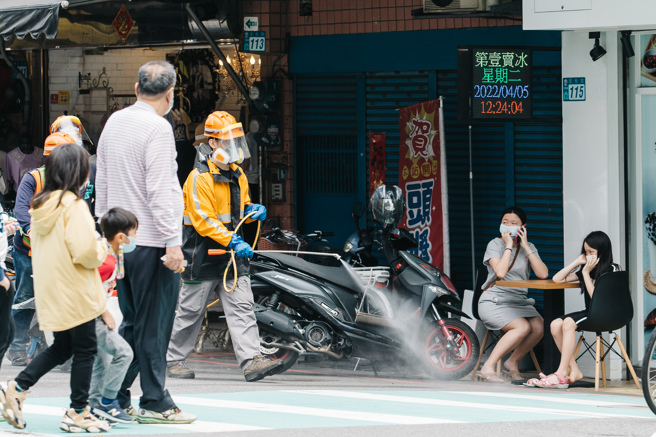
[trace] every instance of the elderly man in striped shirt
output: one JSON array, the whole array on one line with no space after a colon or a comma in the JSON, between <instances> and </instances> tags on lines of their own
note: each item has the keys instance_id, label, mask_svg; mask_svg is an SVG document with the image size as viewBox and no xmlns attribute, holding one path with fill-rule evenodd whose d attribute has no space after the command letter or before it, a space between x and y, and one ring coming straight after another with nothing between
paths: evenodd
<instances>
[{"instance_id":1,"label":"elderly man in striped shirt","mask_svg":"<svg viewBox=\"0 0 656 437\"><path fill-rule=\"evenodd\" d=\"M114 113L108 120L101 135L97 151L96 212L100 218L112 207L122 207L134 213L138 217L137 248L124 256L125 277L117 283L120 308L125 318L119 331L133 349L135 358L127 373L118 397L120 405L127 413L135 416L140 423L192 423L197 416L179 411L165 387L166 353L172 329L179 288L179 275L184 259L180 246L182 241L183 196L177 177L176 151L173 130L164 117L173 107L176 72L168 62L152 61L140 68L135 90L137 101L134 105ZM139 372L142 392L138 412L131 406L130 389Z\"/></svg>"}]
</instances>

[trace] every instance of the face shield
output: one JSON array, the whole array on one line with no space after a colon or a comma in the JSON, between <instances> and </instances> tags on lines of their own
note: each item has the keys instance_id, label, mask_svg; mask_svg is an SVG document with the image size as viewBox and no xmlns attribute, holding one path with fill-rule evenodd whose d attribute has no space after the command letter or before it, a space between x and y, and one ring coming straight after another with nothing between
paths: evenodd
<instances>
[{"instance_id":1,"label":"face shield","mask_svg":"<svg viewBox=\"0 0 656 437\"><path fill-rule=\"evenodd\" d=\"M52 134L56 132L60 132L65 133L71 136L79 146L83 147L88 144L93 145L84 127L81 123L78 117L72 116L61 116L52 124L50 132Z\"/></svg>"},{"instance_id":2,"label":"face shield","mask_svg":"<svg viewBox=\"0 0 656 437\"><path fill-rule=\"evenodd\" d=\"M247 150L247 145L241 123L236 123L222 129L214 139L220 144L214 152L213 156L215 160L223 164L229 164L233 163L240 164L244 159L244 150Z\"/></svg>"}]
</instances>

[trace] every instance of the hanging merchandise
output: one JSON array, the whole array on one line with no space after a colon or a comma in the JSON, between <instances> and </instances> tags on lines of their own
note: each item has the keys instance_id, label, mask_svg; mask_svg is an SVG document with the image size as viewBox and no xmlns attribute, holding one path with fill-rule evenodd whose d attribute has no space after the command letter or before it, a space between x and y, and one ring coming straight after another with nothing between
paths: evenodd
<instances>
[{"instance_id":1,"label":"hanging merchandise","mask_svg":"<svg viewBox=\"0 0 656 437\"><path fill-rule=\"evenodd\" d=\"M439 100L433 100L401 109L399 119L400 136L399 163L399 185L405 194L407 207L405 216L400 225L410 231L417 241L419 246L411 252L429 262L449 274L450 268L449 256L448 209L446 174L446 161L442 109Z\"/></svg>"},{"instance_id":2,"label":"hanging merchandise","mask_svg":"<svg viewBox=\"0 0 656 437\"><path fill-rule=\"evenodd\" d=\"M369 198L378 186L385 184L385 175L386 167L385 162L386 157L385 153L386 139L386 133L369 133Z\"/></svg>"},{"instance_id":3,"label":"hanging merchandise","mask_svg":"<svg viewBox=\"0 0 656 437\"><path fill-rule=\"evenodd\" d=\"M201 50L183 50L176 53L167 54L166 58L175 68L178 75L178 80L176 84L176 99L180 102L176 104L176 108L186 111L191 120L196 123L204 121L207 114L212 112L218 99L218 90L219 78L217 72L219 67L213 54L210 50L205 49Z\"/></svg>"}]
</instances>

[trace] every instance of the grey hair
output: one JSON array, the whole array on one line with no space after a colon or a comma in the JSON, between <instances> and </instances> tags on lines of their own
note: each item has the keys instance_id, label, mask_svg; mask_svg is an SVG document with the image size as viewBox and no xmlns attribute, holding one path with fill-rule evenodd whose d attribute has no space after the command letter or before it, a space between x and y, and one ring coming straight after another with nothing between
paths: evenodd
<instances>
[{"instance_id":1,"label":"grey hair","mask_svg":"<svg viewBox=\"0 0 656 437\"><path fill-rule=\"evenodd\" d=\"M145 95L152 96L156 96L165 92L170 88L175 86L176 82L176 73L173 66L169 63L165 61L152 61L143 65L139 70L138 81L139 93Z\"/></svg>"}]
</instances>

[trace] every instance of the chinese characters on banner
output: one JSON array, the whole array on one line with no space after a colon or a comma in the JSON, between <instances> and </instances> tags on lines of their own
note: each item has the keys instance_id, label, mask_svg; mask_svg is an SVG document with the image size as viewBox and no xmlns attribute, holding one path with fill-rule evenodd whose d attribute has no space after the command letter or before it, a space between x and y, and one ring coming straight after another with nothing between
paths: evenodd
<instances>
[{"instance_id":1,"label":"chinese characters on banner","mask_svg":"<svg viewBox=\"0 0 656 437\"><path fill-rule=\"evenodd\" d=\"M403 190L406 203L406 214L400 225L412 233L420 246L411 252L436 266L449 275L450 270L448 228L448 211L444 138L442 111L439 100L435 100L400 109L399 119L400 137L399 187Z\"/></svg>"},{"instance_id":2,"label":"chinese characters on banner","mask_svg":"<svg viewBox=\"0 0 656 437\"><path fill-rule=\"evenodd\" d=\"M378 186L385 183L385 173L386 169L385 164L385 157L386 133L369 133L369 198Z\"/></svg>"},{"instance_id":3,"label":"chinese characters on banner","mask_svg":"<svg viewBox=\"0 0 656 437\"><path fill-rule=\"evenodd\" d=\"M504 119L508 120L519 119L530 119L532 114L532 51L523 49L516 49L484 47L472 49L473 65L472 114L473 120L496 119Z\"/></svg>"}]
</instances>

